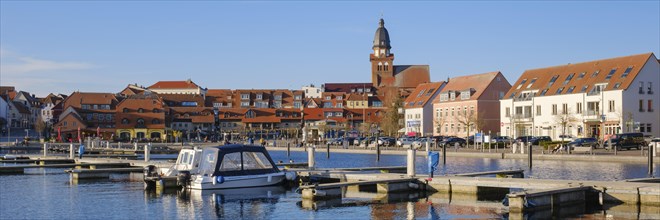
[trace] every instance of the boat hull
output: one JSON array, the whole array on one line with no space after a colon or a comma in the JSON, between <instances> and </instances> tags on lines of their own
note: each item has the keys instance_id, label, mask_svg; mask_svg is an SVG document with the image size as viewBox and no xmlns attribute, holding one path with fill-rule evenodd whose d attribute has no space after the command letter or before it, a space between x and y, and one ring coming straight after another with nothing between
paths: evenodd
<instances>
[{"instance_id":1,"label":"boat hull","mask_svg":"<svg viewBox=\"0 0 660 220\"><path fill-rule=\"evenodd\" d=\"M205 190L206 189L228 189L235 188L256 187L276 185L282 183L286 179L285 172L278 172L276 173L264 174L256 175L234 176L230 176L224 177L222 182L215 181L216 183L214 184L214 177L202 176L196 176L195 180L193 180L190 186L191 189Z\"/></svg>"}]
</instances>

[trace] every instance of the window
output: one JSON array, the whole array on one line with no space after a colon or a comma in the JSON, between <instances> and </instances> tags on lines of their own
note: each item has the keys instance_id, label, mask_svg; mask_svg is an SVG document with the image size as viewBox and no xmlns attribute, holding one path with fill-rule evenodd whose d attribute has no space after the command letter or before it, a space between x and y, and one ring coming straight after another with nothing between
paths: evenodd
<instances>
[{"instance_id":1,"label":"window","mask_svg":"<svg viewBox=\"0 0 660 220\"><path fill-rule=\"evenodd\" d=\"M246 100L244 99L249 99L249 95L250 97L249 93L243 93L245 94L241 94L241 99Z\"/></svg>"},{"instance_id":2,"label":"window","mask_svg":"<svg viewBox=\"0 0 660 220\"><path fill-rule=\"evenodd\" d=\"M557 75L553 76L548 84L548 87L551 87L557 79L559 76L560 75Z\"/></svg>"},{"instance_id":3,"label":"window","mask_svg":"<svg viewBox=\"0 0 660 220\"><path fill-rule=\"evenodd\" d=\"M331 96L325 96L325 100L331 100Z\"/></svg>"},{"instance_id":4,"label":"window","mask_svg":"<svg viewBox=\"0 0 660 220\"><path fill-rule=\"evenodd\" d=\"M464 100L470 99L470 91L463 91L465 92L461 92L461 99Z\"/></svg>"},{"instance_id":5,"label":"window","mask_svg":"<svg viewBox=\"0 0 660 220\"><path fill-rule=\"evenodd\" d=\"M540 96L543 96L547 93L548 89L544 89L540 94Z\"/></svg>"},{"instance_id":6,"label":"window","mask_svg":"<svg viewBox=\"0 0 660 220\"><path fill-rule=\"evenodd\" d=\"M302 98L302 96L300 95L295 95L294 98L296 100L301 100Z\"/></svg>"},{"instance_id":7,"label":"window","mask_svg":"<svg viewBox=\"0 0 660 220\"><path fill-rule=\"evenodd\" d=\"M561 94L562 90L563 92L564 87L560 87L560 89L559 87L556 93L557 94Z\"/></svg>"},{"instance_id":8,"label":"window","mask_svg":"<svg viewBox=\"0 0 660 220\"><path fill-rule=\"evenodd\" d=\"M300 108L301 106L301 102L299 101L295 101L293 105L294 105L294 108Z\"/></svg>"},{"instance_id":9,"label":"window","mask_svg":"<svg viewBox=\"0 0 660 220\"><path fill-rule=\"evenodd\" d=\"M653 94L652 86L652 82L648 82L648 89L647 93L649 94Z\"/></svg>"},{"instance_id":10,"label":"window","mask_svg":"<svg viewBox=\"0 0 660 220\"><path fill-rule=\"evenodd\" d=\"M523 79L519 85L518 85L516 89L520 89L522 86L522 85L526 83L527 79Z\"/></svg>"},{"instance_id":11,"label":"window","mask_svg":"<svg viewBox=\"0 0 660 220\"><path fill-rule=\"evenodd\" d=\"M372 107L382 107L382 102L380 101L373 101L372 103Z\"/></svg>"},{"instance_id":12,"label":"window","mask_svg":"<svg viewBox=\"0 0 660 220\"><path fill-rule=\"evenodd\" d=\"M640 132L645 132L646 128L645 130L645 124L640 124L640 128L639 126L640 130Z\"/></svg>"},{"instance_id":13,"label":"window","mask_svg":"<svg viewBox=\"0 0 660 220\"><path fill-rule=\"evenodd\" d=\"M500 91L499 94L498 99L502 99L504 97L505 93L506 92Z\"/></svg>"},{"instance_id":14,"label":"window","mask_svg":"<svg viewBox=\"0 0 660 220\"><path fill-rule=\"evenodd\" d=\"M330 102L324 102L324 103L323 107L326 108L332 108L332 103Z\"/></svg>"},{"instance_id":15,"label":"window","mask_svg":"<svg viewBox=\"0 0 660 220\"><path fill-rule=\"evenodd\" d=\"M88 114L87 113L86 118L87 121L91 121L92 119L92 114Z\"/></svg>"},{"instance_id":16,"label":"window","mask_svg":"<svg viewBox=\"0 0 660 220\"><path fill-rule=\"evenodd\" d=\"M609 100L608 105L608 112L614 112L615 110L615 101L613 100Z\"/></svg>"},{"instance_id":17,"label":"window","mask_svg":"<svg viewBox=\"0 0 660 220\"><path fill-rule=\"evenodd\" d=\"M81 105L81 108L84 109L90 109L90 105Z\"/></svg>"},{"instance_id":18,"label":"window","mask_svg":"<svg viewBox=\"0 0 660 220\"><path fill-rule=\"evenodd\" d=\"M139 117L136 121L136 126L144 126L144 122L145 123L144 119L140 118Z\"/></svg>"},{"instance_id":19,"label":"window","mask_svg":"<svg viewBox=\"0 0 660 220\"><path fill-rule=\"evenodd\" d=\"M506 107L505 110L505 117L510 117L510 107Z\"/></svg>"},{"instance_id":20,"label":"window","mask_svg":"<svg viewBox=\"0 0 660 220\"><path fill-rule=\"evenodd\" d=\"M647 125L647 132L651 133L652 131L652 125L653 124L649 123Z\"/></svg>"},{"instance_id":21,"label":"window","mask_svg":"<svg viewBox=\"0 0 660 220\"><path fill-rule=\"evenodd\" d=\"M568 106L565 102L563 105L562 103L562 114L568 114Z\"/></svg>"},{"instance_id":22,"label":"window","mask_svg":"<svg viewBox=\"0 0 660 220\"><path fill-rule=\"evenodd\" d=\"M564 85L568 84L573 77L574 77L575 73L572 73L568 75L563 83L563 85Z\"/></svg>"},{"instance_id":23,"label":"window","mask_svg":"<svg viewBox=\"0 0 660 220\"><path fill-rule=\"evenodd\" d=\"M572 86L567 90L566 94L568 94L572 93L575 87L576 86Z\"/></svg>"},{"instance_id":24,"label":"window","mask_svg":"<svg viewBox=\"0 0 660 220\"><path fill-rule=\"evenodd\" d=\"M455 99L455 92L451 92L450 95L450 100L454 101Z\"/></svg>"},{"instance_id":25,"label":"window","mask_svg":"<svg viewBox=\"0 0 660 220\"><path fill-rule=\"evenodd\" d=\"M343 108L343 104L341 103L337 103L336 106L336 108Z\"/></svg>"},{"instance_id":26,"label":"window","mask_svg":"<svg viewBox=\"0 0 660 220\"><path fill-rule=\"evenodd\" d=\"M586 86L583 86L580 92L583 93L587 91L588 85L584 85Z\"/></svg>"},{"instance_id":27,"label":"window","mask_svg":"<svg viewBox=\"0 0 660 220\"><path fill-rule=\"evenodd\" d=\"M510 96L509 98L511 98L515 97L516 93L514 91Z\"/></svg>"},{"instance_id":28,"label":"window","mask_svg":"<svg viewBox=\"0 0 660 220\"><path fill-rule=\"evenodd\" d=\"M425 90L426 89L422 89L418 94L417 97L420 97L424 94Z\"/></svg>"},{"instance_id":29,"label":"window","mask_svg":"<svg viewBox=\"0 0 660 220\"><path fill-rule=\"evenodd\" d=\"M648 112L653 112L653 104L652 100L648 100L647 104L648 102L648 104L647 108Z\"/></svg>"},{"instance_id":30,"label":"window","mask_svg":"<svg viewBox=\"0 0 660 220\"><path fill-rule=\"evenodd\" d=\"M576 113L581 114L582 112L582 103L578 102L577 104L576 102Z\"/></svg>"},{"instance_id":31,"label":"window","mask_svg":"<svg viewBox=\"0 0 660 220\"><path fill-rule=\"evenodd\" d=\"M426 96L428 96L432 95L435 89L436 88L432 88L428 90L426 94Z\"/></svg>"},{"instance_id":32,"label":"window","mask_svg":"<svg viewBox=\"0 0 660 220\"><path fill-rule=\"evenodd\" d=\"M274 100L282 100L282 95L281 95L277 94L279 95L274 95Z\"/></svg>"},{"instance_id":33,"label":"window","mask_svg":"<svg viewBox=\"0 0 660 220\"><path fill-rule=\"evenodd\" d=\"M153 119L151 123L154 124L160 124L160 120L158 119Z\"/></svg>"},{"instance_id":34,"label":"window","mask_svg":"<svg viewBox=\"0 0 660 220\"><path fill-rule=\"evenodd\" d=\"M542 114L541 108L542 110L541 105L536 105L536 114L537 116L541 116Z\"/></svg>"},{"instance_id":35,"label":"window","mask_svg":"<svg viewBox=\"0 0 660 220\"><path fill-rule=\"evenodd\" d=\"M529 84L528 84L526 88L528 89L536 82L537 78L535 78L531 80Z\"/></svg>"},{"instance_id":36,"label":"window","mask_svg":"<svg viewBox=\"0 0 660 220\"><path fill-rule=\"evenodd\" d=\"M644 94L644 89L643 91L644 83L645 82L640 81L639 92L639 94Z\"/></svg>"},{"instance_id":37,"label":"window","mask_svg":"<svg viewBox=\"0 0 660 220\"><path fill-rule=\"evenodd\" d=\"M557 115L557 104L553 104L552 107L552 115Z\"/></svg>"},{"instance_id":38,"label":"window","mask_svg":"<svg viewBox=\"0 0 660 220\"><path fill-rule=\"evenodd\" d=\"M123 124L129 124L129 120L127 118L123 118L121 122Z\"/></svg>"},{"instance_id":39,"label":"window","mask_svg":"<svg viewBox=\"0 0 660 220\"><path fill-rule=\"evenodd\" d=\"M423 103L423 101L419 101L418 100L417 105L420 105L420 107Z\"/></svg>"},{"instance_id":40,"label":"window","mask_svg":"<svg viewBox=\"0 0 660 220\"><path fill-rule=\"evenodd\" d=\"M67 126L67 122L65 120L63 123L63 126Z\"/></svg>"},{"instance_id":41,"label":"window","mask_svg":"<svg viewBox=\"0 0 660 220\"><path fill-rule=\"evenodd\" d=\"M343 96L339 95L341 96L337 96L336 99L337 100L342 100Z\"/></svg>"},{"instance_id":42,"label":"window","mask_svg":"<svg viewBox=\"0 0 660 220\"><path fill-rule=\"evenodd\" d=\"M584 77L586 74L586 72L581 72L578 77L578 79L580 79L584 78Z\"/></svg>"},{"instance_id":43,"label":"window","mask_svg":"<svg viewBox=\"0 0 660 220\"><path fill-rule=\"evenodd\" d=\"M440 97L440 101L448 101L448 93L443 93L445 94L441 94Z\"/></svg>"},{"instance_id":44,"label":"window","mask_svg":"<svg viewBox=\"0 0 660 220\"><path fill-rule=\"evenodd\" d=\"M191 107L197 106L197 102L187 101L185 101L181 103L182 106L186 106Z\"/></svg>"},{"instance_id":45,"label":"window","mask_svg":"<svg viewBox=\"0 0 660 220\"><path fill-rule=\"evenodd\" d=\"M639 102L639 112L644 112L643 103L644 105L643 100L640 99Z\"/></svg>"},{"instance_id":46,"label":"window","mask_svg":"<svg viewBox=\"0 0 660 220\"><path fill-rule=\"evenodd\" d=\"M633 68L633 66L629 66L624 72L621 77L622 78L626 78L629 73L630 73Z\"/></svg>"},{"instance_id":47,"label":"window","mask_svg":"<svg viewBox=\"0 0 660 220\"><path fill-rule=\"evenodd\" d=\"M600 70L596 70L591 76L591 78L596 77L599 73Z\"/></svg>"},{"instance_id":48,"label":"window","mask_svg":"<svg viewBox=\"0 0 660 220\"><path fill-rule=\"evenodd\" d=\"M620 87L621 83L616 83L613 88L616 89L618 89Z\"/></svg>"},{"instance_id":49,"label":"window","mask_svg":"<svg viewBox=\"0 0 660 220\"><path fill-rule=\"evenodd\" d=\"M454 116L454 108L451 108L451 116Z\"/></svg>"},{"instance_id":50,"label":"window","mask_svg":"<svg viewBox=\"0 0 660 220\"><path fill-rule=\"evenodd\" d=\"M128 113L129 111L129 109L127 108L123 108L122 112L124 113Z\"/></svg>"},{"instance_id":51,"label":"window","mask_svg":"<svg viewBox=\"0 0 660 220\"><path fill-rule=\"evenodd\" d=\"M617 68L613 68L608 74L605 79L607 80L611 79L611 78L614 74L616 72Z\"/></svg>"},{"instance_id":52,"label":"window","mask_svg":"<svg viewBox=\"0 0 660 220\"><path fill-rule=\"evenodd\" d=\"M263 94L261 93L257 94L256 95L256 99L260 99L258 100L263 99Z\"/></svg>"},{"instance_id":53,"label":"window","mask_svg":"<svg viewBox=\"0 0 660 220\"><path fill-rule=\"evenodd\" d=\"M139 108L137 112L139 113L143 113L144 111L144 109L140 108Z\"/></svg>"},{"instance_id":54,"label":"window","mask_svg":"<svg viewBox=\"0 0 660 220\"><path fill-rule=\"evenodd\" d=\"M245 102L241 102L241 107L249 107L250 106L249 102L250 103L249 101L243 101Z\"/></svg>"}]
</instances>

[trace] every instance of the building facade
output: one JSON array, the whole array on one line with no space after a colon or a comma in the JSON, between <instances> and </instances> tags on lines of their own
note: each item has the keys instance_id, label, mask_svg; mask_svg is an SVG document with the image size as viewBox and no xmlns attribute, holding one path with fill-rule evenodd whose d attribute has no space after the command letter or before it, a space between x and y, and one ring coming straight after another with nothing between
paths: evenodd
<instances>
[{"instance_id":1,"label":"building facade","mask_svg":"<svg viewBox=\"0 0 660 220\"><path fill-rule=\"evenodd\" d=\"M526 135L549 136L555 140L562 134L577 137L595 137L605 140L615 133L630 132L641 132L646 135L659 136L660 113L658 113L658 104L660 98L657 94L660 81L660 65L656 56L652 53L634 55L530 70L525 71L501 101L501 118L505 129L504 134L513 137Z\"/></svg>"},{"instance_id":2,"label":"building facade","mask_svg":"<svg viewBox=\"0 0 660 220\"><path fill-rule=\"evenodd\" d=\"M402 103L405 110L405 127L406 135L411 136L429 136L433 135L433 101L443 88L445 85L445 81L421 84L406 98L406 100Z\"/></svg>"},{"instance_id":3,"label":"building facade","mask_svg":"<svg viewBox=\"0 0 660 220\"><path fill-rule=\"evenodd\" d=\"M501 126L499 114L499 100L512 87L500 71L486 73L470 75L450 78L445 86L434 101L434 135L453 136L465 137L480 131L486 133L499 134Z\"/></svg>"}]
</instances>

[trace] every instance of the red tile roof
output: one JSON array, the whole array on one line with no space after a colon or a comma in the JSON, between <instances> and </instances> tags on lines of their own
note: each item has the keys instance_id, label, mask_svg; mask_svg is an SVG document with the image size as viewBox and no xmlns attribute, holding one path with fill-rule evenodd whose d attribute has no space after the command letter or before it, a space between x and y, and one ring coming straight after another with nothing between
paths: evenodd
<instances>
[{"instance_id":1,"label":"red tile roof","mask_svg":"<svg viewBox=\"0 0 660 220\"><path fill-rule=\"evenodd\" d=\"M500 79L506 81L506 78L498 71L485 73L468 75L450 78L446 85L441 92L444 93L451 91L456 92L471 90L472 92L470 98L466 100L476 100L480 98L483 93L494 81L497 77L501 77ZM442 101L445 102L451 102L464 101L467 99L461 99L458 93L454 101ZM441 99L438 95L434 101L436 104Z\"/></svg>"},{"instance_id":2,"label":"red tile roof","mask_svg":"<svg viewBox=\"0 0 660 220\"><path fill-rule=\"evenodd\" d=\"M359 88L360 90L361 88L364 92L364 89L370 89L370 91L375 92L375 90L372 83L325 83L324 86L324 92L341 92L348 93L357 92Z\"/></svg>"},{"instance_id":3,"label":"red tile roof","mask_svg":"<svg viewBox=\"0 0 660 220\"><path fill-rule=\"evenodd\" d=\"M421 108L429 102L433 98L435 94L439 93L439 92L445 84L444 80L439 82L419 84L413 92L407 97L404 103L404 108Z\"/></svg>"},{"instance_id":4,"label":"red tile roof","mask_svg":"<svg viewBox=\"0 0 660 220\"><path fill-rule=\"evenodd\" d=\"M200 86L199 86L190 80L185 80L187 81L160 81L148 87L150 89L191 89L200 88Z\"/></svg>"},{"instance_id":5,"label":"red tile roof","mask_svg":"<svg viewBox=\"0 0 660 220\"><path fill-rule=\"evenodd\" d=\"M537 91L537 96L547 89L545 96L556 95L559 89L564 88L560 94L568 94L569 88L574 87L572 93L582 93L582 87L587 86L585 93L594 89L595 84L604 83L608 83L606 90L626 90L630 86L637 75L649 59L658 60L653 53L644 53L635 55L619 57L550 67L536 69L526 70L512 86L503 99L510 99L513 92L517 96L523 91ZM633 67L624 79L622 76L628 67ZM614 72L610 79L606 78L613 69ZM550 85L550 80L555 77L555 82ZM573 79L566 80L571 74ZM619 88L613 88L618 84ZM595 76L594 72L598 72Z\"/></svg>"}]
</instances>

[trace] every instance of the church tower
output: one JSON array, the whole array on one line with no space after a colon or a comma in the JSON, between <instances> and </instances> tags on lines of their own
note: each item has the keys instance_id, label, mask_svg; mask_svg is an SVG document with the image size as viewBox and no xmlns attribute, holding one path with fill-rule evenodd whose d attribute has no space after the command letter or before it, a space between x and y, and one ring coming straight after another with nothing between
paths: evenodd
<instances>
[{"instance_id":1,"label":"church tower","mask_svg":"<svg viewBox=\"0 0 660 220\"><path fill-rule=\"evenodd\" d=\"M376 31L373 43L373 52L370 56L370 60L372 67L372 80L373 86L377 88L388 84L392 84L394 79L394 71L393 65L394 55L389 52L391 48L389 34L387 30L384 26L384 20L381 18L379 22L379 26Z\"/></svg>"}]
</instances>

